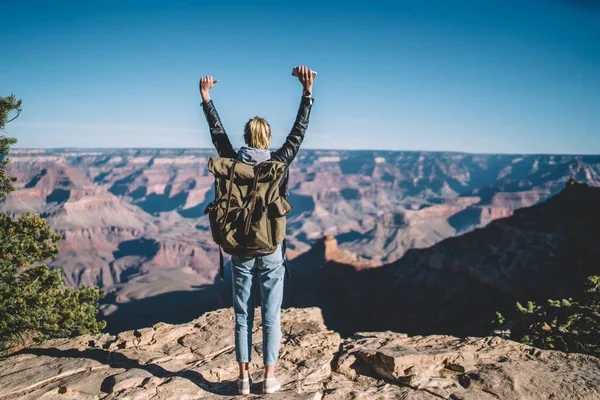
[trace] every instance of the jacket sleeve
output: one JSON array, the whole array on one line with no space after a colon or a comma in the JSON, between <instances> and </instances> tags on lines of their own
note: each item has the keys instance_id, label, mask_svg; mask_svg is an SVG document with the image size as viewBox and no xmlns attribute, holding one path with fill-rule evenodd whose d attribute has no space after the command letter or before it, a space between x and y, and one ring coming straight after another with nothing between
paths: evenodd
<instances>
[{"instance_id":1,"label":"jacket sleeve","mask_svg":"<svg viewBox=\"0 0 600 400\"><path fill-rule=\"evenodd\" d=\"M212 141L220 157L233 158L237 158L237 154L233 148L229 139L224 129L218 114L211 99L201 103L205 116L209 126Z\"/></svg>"},{"instance_id":2,"label":"jacket sleeve","mask_svg":"<svg viewBox=\"0 0 600 400\"><path fill-rule=\"evenodd\" d=\"M300 105L295 122L290 133L289 133L283 146L279 149L273 152L271 158L277 161L280 161L288 165L293 161L297 153L304 138L305 133L308 126L310 113L314 99L313 97L309 98L302 96Z\"/></svg>"}]
</instances>

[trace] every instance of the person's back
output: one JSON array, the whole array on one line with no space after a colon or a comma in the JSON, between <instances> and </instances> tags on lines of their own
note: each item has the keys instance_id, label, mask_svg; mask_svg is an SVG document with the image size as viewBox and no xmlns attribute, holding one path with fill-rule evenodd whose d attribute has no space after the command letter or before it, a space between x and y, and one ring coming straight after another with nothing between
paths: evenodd
<instances>
[{"instance_id":1,"label":"person's back","mask_svg":"<svg viewBox=\"0 0 600 400\"><path fill-rule=\"evenodd\" d=\"M240 371L238 382L238 389L241 394L249 394L251 382L248 373L248 364L251 360L253 323L254 319L254 290L260 290L262 324L263 328L263 360L265 368L263 391L270 394L281 387L274 376L274 370L279 354L281 335L280 319L285 265L285 240L283 240L272 254L255 257L232 256L233 303L235 315L235 352ZM231 144L209 95L209 91L217 81L213 81L211 76L203 77L200 82L200 89L203 100L202 105L210 130L212 140L220 157L234 158L246 164L254 166L268 160L283 162L286 166L285 175L280 187L280 195L287 198L288 167L295 157L303 140L308 124L311 107L314 100L312 96L313 74L309 68L300 65L298 77L303 86L303 94L295 123L283 146L275 151L270 151L271 131L267 121L257 116L248 121L244 130L244 139L247 146L243 146L236 153Z\"/></svg>"}]
</instances>

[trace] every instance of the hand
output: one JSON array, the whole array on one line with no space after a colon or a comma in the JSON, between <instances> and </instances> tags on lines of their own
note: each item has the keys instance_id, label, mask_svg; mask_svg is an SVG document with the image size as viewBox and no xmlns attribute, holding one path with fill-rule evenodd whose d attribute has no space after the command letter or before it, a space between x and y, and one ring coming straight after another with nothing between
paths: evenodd
<instances>
[{"instance_id":1,"label":"hand","mask_svg":"<svg viewBox=\"0 0 600 400\"><path fill-rule=\"evenodd\" d=\"M201 94L202 93L208 93L208 91L219 81L217 80L213 80L212 76L205 76L200 79L200 83L199 85Z\"/></svg>"},{"instance_id":2,"label":"hand","mask_svg":"<svg viewBox=\"0 0 600 400\"><path fill-rule=\"evenodd\" d=\"M312 88L314 80L313 74L311 69L303 65L298 67L298 78L299 80L302 84L304 89L308 90L312 92Z\"/></svg>"}]
</instances>

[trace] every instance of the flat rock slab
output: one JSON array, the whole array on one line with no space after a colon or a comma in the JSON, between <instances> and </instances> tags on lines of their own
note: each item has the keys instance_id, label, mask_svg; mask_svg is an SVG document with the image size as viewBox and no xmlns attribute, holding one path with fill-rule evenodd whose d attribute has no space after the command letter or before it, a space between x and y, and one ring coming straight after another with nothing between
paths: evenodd
<instances>
[{"instance_id":1,"label":"flat rock slab","mask_svg":"<svg viewBox=\"0 0 600 400\"><path fill-rule=\"evenodd\" d=\"M215 399L237 397L236 382L238 371L234 347L234 315L232 309L222 309L207 313L189 323L177 325L159 323L152 327L123 332L115 336L105 334L81 336L71 339L55 339L4 358L0 359L0 399ZM283 332L280 357L277 372L282 388L279 393L268 395L270 399L320 399L322 384L331 374L331 363L341 343L340 335L327 329L319 308L283 309L281 319ZM254 381L252 397L262 398L260 383L262 379L262 341L260 309L255 311L252 358L249 368Z\"/></svg>"},{"instance_id":2,"label":"flat rock slab","mask_svg":"<svg viewBox=\"0 0 600 400\"><path fill-rule=\"evenodd\" d=\"M276 373L282 385L281 391L268 395L261 394L262 368L262 329L259 310L255 311L252 357L249 368L253 381L249 398L282 399L395 399L418 400L449 399L457 400L538 399L600 400L600 360L590 356L541 350L498 337L464 338L437 335L412 337L394 332L367 332L342 340L339 334L326 328L319 308L289 309L281 310L282 335L280 356ZM234 315L232 309L221 309L205 314L189 323L174 325L159 323L151 327L121 333L115 336L103 334L51 340L0 359L0 400L19 399L71 400L104 399L154 400L187 399L238 399L236 390L237 368L234 346Z\"/></svg>"},{"instance_id":3,"label":"flat rock slab","mask_svg":"<svg viewBox=\"0 0 600 400\"><path fill-rule=\"evenodd\" d=\"M437 398L462 400L511 399L517 400L530 399L578 399L585 400L600 399L600 358L580 354L567 354L557 351L542 350L500 337L473 337L459 338L445 335L413 336L388 331L358 333L343 342L341 353L336 363L336 371L355 381L362 376L370 376L408 387L417 392L426 392ZM401 398L412 399L421 399L413 393Z\"/></svg>"}]
</instances>

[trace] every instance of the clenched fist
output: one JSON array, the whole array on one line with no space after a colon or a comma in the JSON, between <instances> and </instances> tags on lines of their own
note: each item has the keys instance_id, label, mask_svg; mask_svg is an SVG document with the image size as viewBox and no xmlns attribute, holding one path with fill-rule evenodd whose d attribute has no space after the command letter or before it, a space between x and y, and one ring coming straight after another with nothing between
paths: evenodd
<instances>
[{"instance_id":1,"label":"clenched fist","mask_svg":"<svg viewBox=\"0 0 600 400\"><path fill-rule=\"evenodd\" d=\"M312 71L309 67L302 65L297 67L296 67L298 71L298 75L297 76L303 87L305 89L312 91L312 89L315 78Z\"/></svg>"}]
</instances>

